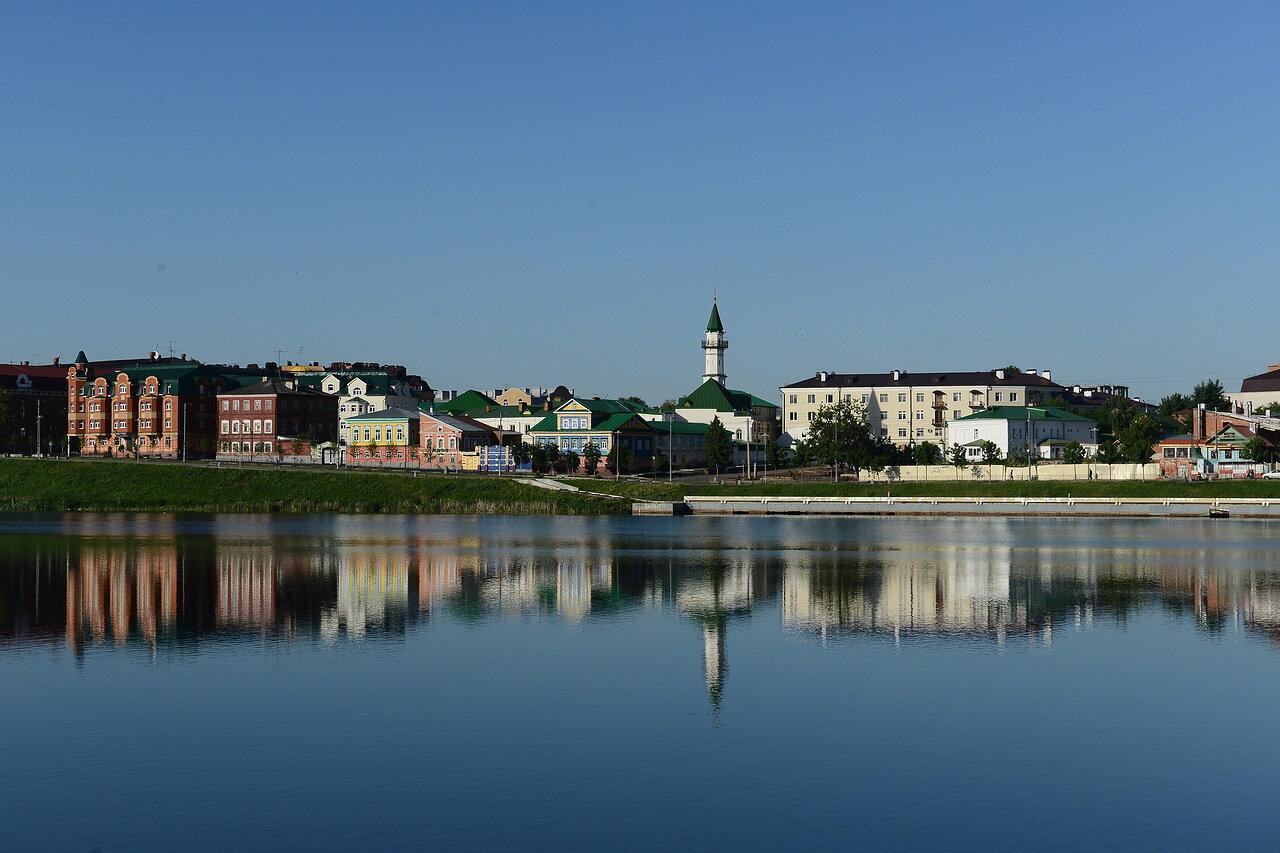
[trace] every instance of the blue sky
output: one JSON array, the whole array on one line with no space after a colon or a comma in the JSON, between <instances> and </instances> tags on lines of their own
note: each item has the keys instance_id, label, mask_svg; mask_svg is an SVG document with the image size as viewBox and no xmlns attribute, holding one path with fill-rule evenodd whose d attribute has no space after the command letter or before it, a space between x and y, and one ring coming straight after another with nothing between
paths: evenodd
<instances>
[{"instance_id":1,"label":"blue sky","mask_svg":"<svg viewBox=\"0 0 1280 853\"><path fill-rule=\"evenodd\" d=\"M729 384L766 395L815 371L969 370L1008 365L1051 369L1059 382L1125 382L1150 399L1215 376L1232 388L1280 358L1275 305L1280 253L1280 5L1272 3L262 3L8 3L0 6L0 263L4 360L48 360L58 353L113 358L170 346L208 361L365 359L406 364L439 388L569 384L581 393L671 398L696 387L703 367L699 338L716 291L727 330Z\"/></svg>"}]
</instances>

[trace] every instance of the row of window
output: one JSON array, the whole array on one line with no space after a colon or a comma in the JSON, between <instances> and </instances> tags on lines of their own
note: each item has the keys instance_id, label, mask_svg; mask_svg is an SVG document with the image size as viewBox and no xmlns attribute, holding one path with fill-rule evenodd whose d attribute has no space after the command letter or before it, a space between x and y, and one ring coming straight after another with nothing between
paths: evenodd
<instances>
[{"instance_id":1,"label":"row of window","mask_svg":"<svg viewBox=\"0 0 1280 853\"><path fill-rule=\"evenodd\" d=\"M1018 392L1010 392L996 391L991 393L995 402L1007 402L1014 402L1018 402ZM866 404L871 402L872 394L863 392L860 396L860 402ZM908 393L897 393L897 403L908 403ZM926 403L926 393L915 393L915 403ZM818 403L818 395L808 393L806 403L811 404ZM962 402L963 392L952 392L952 402ZM890 394L880 393L878 397L878 403L888 403ZM825 403L830 404L836 402L836 394L825 394ZM798 394L790 394L789 403L793 405L798 403ZM851 402L853 394L843 394L842 398L843 402ZM981 398L981 394L971 393L973 398Z\"/></svg>"},{"instance_id":2,"label":"row of window","mask_svg":"<svg viewBox=\"0 0 1280 853\"><path fill-rule=\"evenodd\" d=\"M271 419L260 420L256 419L251 421L247 419L241 420L232 420L222 419L220 432L224 434L271 434L273 423Z\"/></svg>"}]
</instances>

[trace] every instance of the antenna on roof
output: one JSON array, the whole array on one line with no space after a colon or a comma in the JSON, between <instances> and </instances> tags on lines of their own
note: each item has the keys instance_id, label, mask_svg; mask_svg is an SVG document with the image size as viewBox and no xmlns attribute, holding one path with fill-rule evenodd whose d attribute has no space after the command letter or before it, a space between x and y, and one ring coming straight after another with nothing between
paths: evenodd
<instances>
[{"instance_id":1,"label":"antenna on roof","mask_svg":"<svg viewBox=\"0 0 1280 853\"><path fill-rule=\"evenodd\" d=\"M168 353L170 358L172 358L174 354L174 345L176 342L171 339L168 343Z\"/></svg>"}]
</instances>

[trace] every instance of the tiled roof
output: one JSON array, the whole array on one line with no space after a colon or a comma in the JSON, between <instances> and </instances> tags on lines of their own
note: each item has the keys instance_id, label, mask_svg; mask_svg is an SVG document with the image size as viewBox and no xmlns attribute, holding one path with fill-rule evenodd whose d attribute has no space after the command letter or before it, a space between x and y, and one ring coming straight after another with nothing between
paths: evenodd
<instances>
[{"instance_id":1,"label":"tiled roof","mask_svg":"<svg viewBox=\"0 0 1280 853\"><path fill-rule=\"evenodd\" d=\"M887 387L958 386L970 385L976 388L989 385L1037 386L1057 389L1063 387L1039 374L1005 372L1005 379L998 378L995 371L987 371L942 373L910 372L900 371L896 380L893 373L854 374L842 373L826 373L825 381L819 374L782 387L791 388Z\"/></svg>"}]
</instances>

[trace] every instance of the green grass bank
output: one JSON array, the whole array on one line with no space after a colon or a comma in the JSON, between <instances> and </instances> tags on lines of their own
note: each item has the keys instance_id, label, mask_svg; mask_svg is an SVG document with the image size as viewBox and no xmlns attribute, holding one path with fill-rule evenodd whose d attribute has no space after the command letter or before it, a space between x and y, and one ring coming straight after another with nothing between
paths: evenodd
<instances>
[{"instance_id":1,"label":"green grass bank","mask_svg":"<svg viewBox=\"0 0 1280 853\"><path fill-rule=\"evenodd\" d=\"M197 465L141 464L121 461L0 459L0 511L112 511L358 513L599 515L629 513L628 502L542 489L512 479L458 476L424 475L415 478L385 473L353 473L291 468L269 469L210 468Z\"/></svg>"},{"instance_id":2,"label":"green grass bank","mask_svg":"<svg viewBox=\"0 0 1280 853\"><path fill-rule=\"evenodd\" d=\"M1114 498L1280 498L1280 480L1250 480L1191 483L1176 481L1073 481L921 482L878 484L773 481L738 485L717 485L708 483L618 482L610 480L571 479L566 481L583 489L636 499L679 500L687 495L726 496L741 495L823 497L1085 497Z\"/></svg>"}]
</instances>

